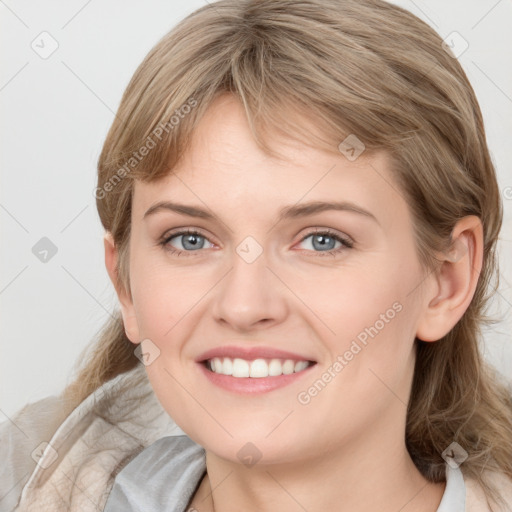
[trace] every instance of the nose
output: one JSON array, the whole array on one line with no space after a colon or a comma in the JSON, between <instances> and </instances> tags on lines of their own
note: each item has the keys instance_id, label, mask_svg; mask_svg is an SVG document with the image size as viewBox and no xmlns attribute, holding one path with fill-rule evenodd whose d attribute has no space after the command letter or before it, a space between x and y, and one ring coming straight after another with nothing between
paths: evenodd
<instances>
[{"instance_id":1,"label":"nose","mask_svg":"<svg viewBox=\"0 0 512 512\"><path fill-rule=\"evenodd\" d=\"M250 263L234 252L232 268L216 287L216 293L213 306L214 317L217 322L227 325L239 332L245 332L256 329L269 327L283 322L288 313L288 306L286 296L286 288L268 267L265 253L261 254L256 260Z\"/></svg>"}]
</instances>

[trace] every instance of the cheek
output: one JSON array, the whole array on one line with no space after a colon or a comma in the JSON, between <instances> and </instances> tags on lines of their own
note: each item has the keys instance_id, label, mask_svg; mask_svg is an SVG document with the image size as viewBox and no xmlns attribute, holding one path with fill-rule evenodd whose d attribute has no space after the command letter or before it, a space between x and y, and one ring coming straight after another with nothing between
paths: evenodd
<instances>
[{"instance_id":1,"label":"cheek","mask_svg":"<svg viewBox=\"0 0 512 512\"><path fill-rule=\"evenodd\" d=\"M326 271L324 275L318 272L314 281L308 282L295 281L298 296L307 297L307 305L315 314L316 319L311 318L333 362L341 355L344 379L359 382L370 391L376 380L370 369L390 382L399 383L410 369L415 325L418 311L413 291L419 280L419 268L412 257L409 265L395 257L382 258L378 264L341 269L336 273Z\"/></svg>"},{"instance_id":2,"label":"cheek","mask_svg":"<svg viewBox=\"0 0 512 512\"><path fill-rule=\"evenodd\" d=\"M190 268L186 270L177 268L170 269L168 265L148 262L140 261L140 265L134 265L133 296L135 310L142 335L149 338L153 337L162 341L205 295L210 287L206 278Z\"/></svg>"},{"instance_id":3,"label":"cheek","mask_svg":"<svg viewBox=\"0 0 512 512\"><path fill-rule=\"evenodd\" d=\"M414 328L418 312L417 304L413 297L408 295L410 288L404 285L405 275L401 279L388 279L380 283L383 288L374 287L373 293L366 289L360 287L361 295L352 302L344 299L345 310L340 312L334 328L337 332L336 341L332 345L332 360L341 360L338 383L340 394L345 389L356 389L351 397L345 399L355 407L363 400L376 411L398 400L407 404L410 383L414 366ZM365 281L364 286L371 283Z\"/></svg>"},{"instance_id":4,"label":"cheek","mask_svg":"<svg viewBox=\"0 0 512 512\"><path fill-rule=\"evenodd\" d=\"M320 322L328 329L321 332L346 339L355 336L361 330L379 320L381 314L385 314L396 302L404 303L407 287L404 282L410 280L393 258L374 258L375 261L360 262L356 265L341 265L337 268L331 267L310 267L298 273L290 273L283 279L308 308L314 313L317 319L314 323ZM396 310L391 310L389 316L393 316Z\"/></svg>"}]
</instances>

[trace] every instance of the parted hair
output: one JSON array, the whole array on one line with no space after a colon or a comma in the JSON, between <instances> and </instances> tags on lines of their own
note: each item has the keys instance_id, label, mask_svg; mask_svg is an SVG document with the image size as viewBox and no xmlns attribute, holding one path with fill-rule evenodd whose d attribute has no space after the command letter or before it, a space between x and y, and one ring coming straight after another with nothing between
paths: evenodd
<instances>
[{"instance_id":1,"label":"parted hair","mask_svg":"<svg viewBox=\"0 0 512 512\"><path fill-rule=\"evenodd\" d=\"M272 157L280 154L271 143L277 133L339 154L338 145L352 133L364 144L367 154L384 149L391 157L392 171L412 214L418 255L426 274L440 265L434 254L449 249L453 227L463 216L476 215L483 221L484 259L474 297L461 319L443 339L427 343L416 339L416 359L406 424L406 445L416 466L429 481L438 482L445 480L445 462L441 454L455 440L469 455L460 467L464 474L478 480L491 501L498 497L486 470L499 472L512 479L512 403L510 389L482 356L482 325L492 323L487 305L499 285L496 246L502 221L502 205L496 175L487 144L482 115L473 88L457 59L430 26L403 8L379 0L223 0L203 6L181 21L154 46L135 72L124 93L98 160L97 207L103 228L112 234L119 254L117 269L120 286L130 294L129 249L132 197L135 181L153 182L169 174L187 148L195 127L214 100L221 94L232 94L241 101L257 145ZM141 364L125 332L121 315L116 310L83 355L74 379L62 393L76 405L108 380ZM319 130L313 134L301 120L313 120Z\"/></svg>"}]
</instances>

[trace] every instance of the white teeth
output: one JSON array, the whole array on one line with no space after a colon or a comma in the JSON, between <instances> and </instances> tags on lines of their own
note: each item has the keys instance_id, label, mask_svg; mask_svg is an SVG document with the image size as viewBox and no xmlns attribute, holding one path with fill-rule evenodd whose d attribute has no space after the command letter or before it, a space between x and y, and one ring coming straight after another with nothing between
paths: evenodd
<instances>
[{"instance_id":1,"label":"white teeth","mask_svg":"<svg viewBox=\"0 0 512 512\"><path fill-rule=\"evenodd\" d=\"M280 360L278 359L273 359L270 361L268 373L271 376L277 376L282 375L283 371L282 370L282 365Z\"/></svg>"},{"instance_id":2,"label":"white teeth","mask_svg":"<svg viewBox=\"0 0 512 512\"><path fill-rule=\"evenodd\" d=\"M286 360L282 367L283 369L283 374L287 375L290 374L294 373L295 362L292 360Z\"/></svg>"},{"instance_id":3,"label":"white teeth","mask_svg":"<svg viewBox=\"0 0 512 512\"><path fill-rule=\"evenodd\" d=\"M233 371L232 376L235 377L249 377L249 363L243 359L235 358L233 361Z\"/></svg>"},{"instance_id":4,"label":"white teeth","mask_svg":"<svg viewBox=\"0 0 512 512\"><path fill-rule=\"evenodd\" d=\"M224 358L224 361L222 367L221 373L227 375L232 375L233 373L233 362L232 360L228 358Z\"/></svg>"},{"instance_id":5,"label":"white teeth","mask_svg":"<svg viewBox=\"0 0 512 512\"><path fill-rule=\"evenodd\" d=\"M300 361L295 363L294 372L298 372L303 370L307 368L309 364L307 361Z\"/></svg>"},{"instance_id":6,"label":"white teeth","mask_svg":"<svg viewBox=\"0 0 512 512\"><path fill-rule=\"evenodd\" d=\"M264 359L255 359L250 364L250 372L249 376L255 378L268 377L269 367Z\"/></svg>"},{"instance_id":7,"label":"white teeth","mask_svg":"<svg viewBox=\"0 0 512 512\"><path fill-rule=\"evenodd\" d=\"M239 358L232 359L227 357L221 358L216 357L208 361L207 367L212 371L219 374L228 375L239 378L259 378L287 375L305 370L310 364L308 361L301 361L274 359L269 360L259 359L249 361Z\"/></svg>"},{"instance_id":8,"label":"white teeth","mask_svg":"<svg viewBox=\"0 0 512 512\"><path fill-rule=\"evenodd\" d=\"M214 358L211 362L212 366L212 370L217 373L220 373L222 370L222 361L218 358Z\"/></svg>"}]
</instances>

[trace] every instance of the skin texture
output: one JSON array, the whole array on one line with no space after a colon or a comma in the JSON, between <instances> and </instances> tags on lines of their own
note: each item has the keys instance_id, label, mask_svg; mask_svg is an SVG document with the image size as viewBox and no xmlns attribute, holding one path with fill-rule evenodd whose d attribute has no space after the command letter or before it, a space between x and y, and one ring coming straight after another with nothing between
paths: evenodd
<instances>
[{"instance_id":1,"label":"skin texture","mask_svg":"<svg viewBox=\"0 0 512 512\"><path fill-rule=\"evenodd\" d=\"M475 290L482 257L482 225L477 217L462 218L452 231L458 253L443 263L437 272L424 273L415 252L412 221L407 204L393 177L386 154L362 155L353 161L287 140L277 141L286 160L271 159L257 148L240 104L230 96L222 96L210 108L196 130L190 149L171 174L157 184L135 183L130 248L131 298L118 284L115 268L117 251L108 232L105 237L105 262L121 304L126 333L133 343L159 348L160 354L145 368L159 401L184 432L207 450L207 474L190 504L198 511L359 511L436 511L445 485L428 483L413 465L404 443L406 408L413 376L415 336L426 341L436 341L451 329L467 309ZM283 388L255 396L242 396L211 385L194 360L206 350L226 344L256 347L265 345L305 355L318 362L308 375ZM298 402L298 393L308 390L349 347L356 337L383 316L389 320L308 404ZM299 203L347 200L372 213L376 219L349 211L327 211L300 218L276 221L281 208ZM180 227L200 230L199 248L175 256L157 242ZM196 206L213 212L219 220L195 218L164 210L143 219L144 213L157 202L166 200ZM338 253L326 256L312 232L327 228L354 241L352 249L329 241ZM249 264L235 250L250 235L264 252ZM237 454L248 442L256 446L261 457L253 466L244 465ZM186 252L187 235L168 240L167 245ZM385 313L396 304L402 308L390 320Z\"/></svg>"}]
</instances>

